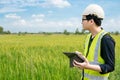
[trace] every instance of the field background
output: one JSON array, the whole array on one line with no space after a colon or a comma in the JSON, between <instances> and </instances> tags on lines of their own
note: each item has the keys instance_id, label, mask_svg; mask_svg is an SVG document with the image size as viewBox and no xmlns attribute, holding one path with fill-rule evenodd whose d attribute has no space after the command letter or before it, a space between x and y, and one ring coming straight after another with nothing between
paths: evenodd
<instances>
[{"instance_id":1,"label":"field background","mask_svg":"<svg viewBox=\"0 0 120 80\"><path fill-rule=\"evenodd\" d=\"M79 51L83 52L84 42L86 35L44 35L37 35L33 34L35 35L0 35L0 80L80 80L81 75L80 72L82 71L76 68L69 68L69 62L68 58L61 52L68 51ZM112 35L114 38L116 42L116 64L115 71L110 74L110 80L120 80L119 75L120 77L120 63L119 65L120 57L119 53L120 51L120 35Z\"/></svg>"}]
</instances>

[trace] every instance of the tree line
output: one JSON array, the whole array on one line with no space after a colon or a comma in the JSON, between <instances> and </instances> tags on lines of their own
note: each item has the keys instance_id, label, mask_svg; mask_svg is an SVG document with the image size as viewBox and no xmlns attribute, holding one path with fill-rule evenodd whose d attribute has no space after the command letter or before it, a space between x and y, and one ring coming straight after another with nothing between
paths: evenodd
<instances>
[{"instance_id":1,"label":"tree line","mask_svg":"<svg viewBox=\"0 0 120 80\"><path fill-rule=\"evenodd\" d=\"M10 34L12 33L8 30L9 31L4 31L4 29L1 25L0 28L0 34Z\"/></svg>"},{"instance_id":2,"label":"tree line","mask_svg":"<svg viewBox=\"0 0 120 80\"><path fill-rule=\"evenodd\" d=\"M73 34L77 35L89 33L90 32L85 32L85 30L83 28L80 32L79 30L80 29L76 28L75 32L70 32L66 29L62 32L40 32L36 33L24 32L12 33L8 30L9 31L4 31L4 29L1 25L0 27L0 34L16 34L20 35L31 34L43 34L47 35L56 34L63 34L68 35ZM119 31L115 31L117 32L109 32L112 34L119 35L120 34Z\"/></svg>"}]
</instances>

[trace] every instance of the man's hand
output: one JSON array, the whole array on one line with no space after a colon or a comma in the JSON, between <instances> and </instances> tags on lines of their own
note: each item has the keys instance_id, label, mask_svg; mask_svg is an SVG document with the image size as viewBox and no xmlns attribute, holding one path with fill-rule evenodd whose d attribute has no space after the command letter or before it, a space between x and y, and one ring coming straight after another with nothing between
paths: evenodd
<instances>
[{"instance_id":1,"label":"man's hand","mask_svg":"<svg viewBox=\"0 0 120 80\"><path fill-rule=\"evenodd\" d=\"M77 51L76 50L76 54L80 55L78 54L80 54L83 56L84 60L85 61L81 63L76 61L76 60L73 61L73 65L76 67L80 68L81 69L88 69L100 72L102 71L99 65L90 64L86 57L82 55L82 53Z\"/></svg>"},{"instance_id":2,"label":"man's hand","mask_svg":"<svg viewBox=\"0 0 120 80\"><path fill-rule=\"evenodd\" d=\"M81 68L79 69L84 69L88 67L89 65L89 63L85 56L83 56L84 58L84 62L82 63L77 62L76 60L73 61L73 65L76 67Z\"/></svg>"}]
</instances>

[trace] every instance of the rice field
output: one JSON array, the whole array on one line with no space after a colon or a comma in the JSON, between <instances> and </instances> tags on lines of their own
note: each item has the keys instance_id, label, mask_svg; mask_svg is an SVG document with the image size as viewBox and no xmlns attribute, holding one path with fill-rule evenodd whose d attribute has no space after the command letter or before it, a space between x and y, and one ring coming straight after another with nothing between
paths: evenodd
<instances>
[{"instance_id":1,"label":"rice field","mask_svg":"<svg viewBox=\"0 0 120 80\"><path fill-rule=\"evenodd\" d=\"M81 76L81 70L80 70L76 68L69 68L69 62L68 58L61 52L68 51L79 51L83 52L84 42L86 35L44 35L39 35L32 34L34 35L20 35L22 36L14 35L0 35L0 80L80 80ZM120 57L119 53L120 51L120 35L116 36L117 35L112 35L114 38L116 42L116 67L115 71L111 73L109 79L112 80L120 80L119 76L120 74L120 63L119 65Z\"/></svg>"}]
</instances>

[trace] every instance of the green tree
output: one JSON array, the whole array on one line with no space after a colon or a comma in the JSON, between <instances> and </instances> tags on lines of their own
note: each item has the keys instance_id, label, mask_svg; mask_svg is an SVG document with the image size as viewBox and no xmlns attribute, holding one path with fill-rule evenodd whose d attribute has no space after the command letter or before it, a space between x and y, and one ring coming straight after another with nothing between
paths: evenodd
<instances>
[{"instance_id":1,"label":"green tree","mask_svg":"<svg viewBox=\"0 0 120 80\"><path fill-rule=\"evenodd\" d=\"M6 34L10 34L12 33L8 30L9 31L5 31L2 33Z\"/></svg>"},{"instance_id":2,"label":"green tree","mask_svg":"<svg viewBox=\"0 0 120 80\"><path fill-rule=\"evenodd\" d=\"M116 30L115 35L118 35L119 33L119 31L117 31Z\"/></svg>"},{"instance_id":3,"label":"green tree","mask_svg":"<svg viewBox=\"0 0 120 80\"><path fill-rule=\"evenodd\" d=\"M63 34L67 35L71 34L65 29L63 33Z\"/></svg>"},{"instance_id":4,"label":"green tree","mask_svg":"<svg viewBox=\"0 0 120 80\"><path fill-rule=\"evenodd\" d=\"M0 34L3 33L3 28L4 27L0 26Z\"/></svg>"},{"instance_id":5,"label":"green tree","mask_svg":"<svg viewBox=\"0 0 120 80\"><path fill-rule=\"evenodd\" d=\"M80 34L78 27L77 29L76 27L75 34Z\"/></svg>"},{"instance_id":6,"label":"green tree","mask_svg":"<svg viewBox=\"0 0 120 80\"><path fill-rule=\"evenodd\" d=\"M85 32L84 28L83 30L82 28L81 34L84 34Z\"/></svg>"}]
</instances>

